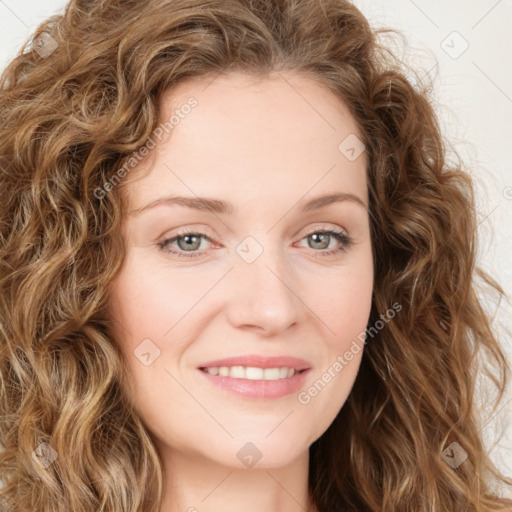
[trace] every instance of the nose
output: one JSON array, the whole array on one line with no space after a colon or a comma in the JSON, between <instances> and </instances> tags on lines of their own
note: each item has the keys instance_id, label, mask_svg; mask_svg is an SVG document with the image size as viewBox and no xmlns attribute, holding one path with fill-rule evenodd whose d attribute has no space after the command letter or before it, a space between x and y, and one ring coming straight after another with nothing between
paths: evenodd
<instances>
[{"instance_id":1,"label":"nose","mask_svg":"<svg viewBox=\"0 0 512 512\"><path fill-rule=\"evenodd\" d=\"M260 256L250 264L242 257L236 256L233 270L230 272L229 297L226 307L229 321L234 327L254 331L261 336L270 337L294 326L298 321L299 315L303 315L305 307L294 287L297 283L290 268L282 254L277 251L272 252L268 249L264 249Z\"/></svg>"}]
</instances>

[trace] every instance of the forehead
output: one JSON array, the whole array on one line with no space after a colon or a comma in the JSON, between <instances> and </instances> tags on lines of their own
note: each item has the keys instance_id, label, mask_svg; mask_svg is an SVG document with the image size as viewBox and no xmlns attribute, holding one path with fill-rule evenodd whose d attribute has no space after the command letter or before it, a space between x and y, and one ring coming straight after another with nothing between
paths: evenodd
<instances>
[{"instance_id":1,"label":"forehead","mask_svg":"<svg viewBox=\"0 0 512 512\"><path fill-rule=\"evenodd\" d=\"M165 192L224 197L229 194L232 201L264 198L270 200L289 195L305 194L310 189L314 195L333 189L359 193L366 201L366 156L364 152L354 160L349 159L343 151L346 140L362 140L360 130L345 104L327 88L306 75L288 72L274 74L264 78L238 73L186 81L162 95L160 103L160 127L166 128L165 133L151 153L139 166L143 173L133 172L127 185L129 209L137 208Z\"/></svg>"}]
</instances>

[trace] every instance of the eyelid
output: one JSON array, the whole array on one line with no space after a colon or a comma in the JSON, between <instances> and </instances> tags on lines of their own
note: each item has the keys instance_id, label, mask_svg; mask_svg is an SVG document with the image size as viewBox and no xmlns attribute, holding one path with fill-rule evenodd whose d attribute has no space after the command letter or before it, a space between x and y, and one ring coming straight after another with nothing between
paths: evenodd
<instances>
[{"instance_id":1,"label":"eyelid","mask_svg":"<svg viewBox=\"0 0 512 512\"><path fill-rule=\"evenodd\" d=\"M211 241L217 237L217 235L213 233L214 232L203 225L200 227L194 227L194 225L187 225L187 226L166 231L165 233L157 238L157 242L162 242L171 238L192 233L199 233L206 236Z\"/></svg>"},{"instance_id":2,"label":"eyelid","mask_svg":"<svg viewBox=\"0 0 512 512\"><path fill-rule=\"evenodd\" d=\"M309 235L310 234L315 233L318 231L336 231L341 232L347 235L347 237L349 233L346 229L339 226L335 225L334 226L323 223L322 225L322 222L320 226L317 225L305 232L301 239ZM301 232L299 230L298 234Z\"/></svg>"},{"instance_id":3,"label":"eyelid","mask_svg":"<svg viewBox=\"0 0 512 512\"><path fill-rule=\"evenodd\" d=\"M196 233L204 235L212 242L218 237L215 233L202 224L201 227L195 228L194 225L188 225L166 233L157 239L157 243L162 242L171 238L178 236L192 233ZM314 225L303 234L299 241L311 234L323 230L331 230L343 232L345 235L349 236L348 230L340 226L329 223L322 223ZM296 232L293 238L297 237L302 232L303 228L302 228Z\"/></svg>"}]
</instances>

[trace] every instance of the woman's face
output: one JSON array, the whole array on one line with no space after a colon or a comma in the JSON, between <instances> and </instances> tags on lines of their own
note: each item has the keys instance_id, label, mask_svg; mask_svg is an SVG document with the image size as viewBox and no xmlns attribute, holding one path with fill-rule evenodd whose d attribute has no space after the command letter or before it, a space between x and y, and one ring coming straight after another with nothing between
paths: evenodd
<instances>
[{"instance_id":1,"label":"woman's face","mask_svg":"<svg viewBox=\"0 0 512 512\"><path fill-rule=\"evenodd\" d=\"M360 132L348 110L332 93L305 76L289 73L255 83L240 73L182 84L162 99L162 122L168 121L175 110L180 115L169 139L160 141L140 166L150 172L130 175L126 185L130 203L122 229L127 245L127 260L112 285L111 311L116 335L131 375L135 406L159 448L168 454L198 456L229 466L277 467L295 461L327 429L346 400L355 379L362 354L362 339L370 314L373 274L364 147L360 147ZM212 209L205 208L204 198L214 201ZM317 200L338 194L339 201ZM193 108L181 108L193 96ZM174 202L169 198L181 196L188 198Z\"/></svg>"}]
</instances>

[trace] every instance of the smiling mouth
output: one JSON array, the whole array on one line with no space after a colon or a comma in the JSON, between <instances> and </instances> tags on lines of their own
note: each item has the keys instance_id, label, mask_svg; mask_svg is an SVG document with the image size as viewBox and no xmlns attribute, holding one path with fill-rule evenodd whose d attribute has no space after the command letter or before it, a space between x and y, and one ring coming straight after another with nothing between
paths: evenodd
<instances>
[{"instance_id":1,"label":"smiling mouth","mask_svg":"<svg viewBox=\"0 0 512 512\"><path fill-rule=\"evenodd\" d=\"M247 359L253 359L244 365L236 364L240 361L232 361L228 359L212 361L201 366L196 369L214 386L225 392L232 393L246 399L261 400L277 399L286 397L297 393L304 384L311 369L307 362L294 358L274 358L274 362L268 358L261 358L256 356Z\"/></svg>"},{"instance_id":2,"label":"smiling mouth","mask_svg":"<svg viewBox=\"0 0 512 512\"><path fill-rule=\"evenodd\" d=\"M267 368L244 366L222 366L218 367L201 367L200 370L213 376L226 377L237 379L256 380L273 381L287 379L306 371L306 369L300 370L288 367L281 367Z\"/></svg>"}]
</instances>

